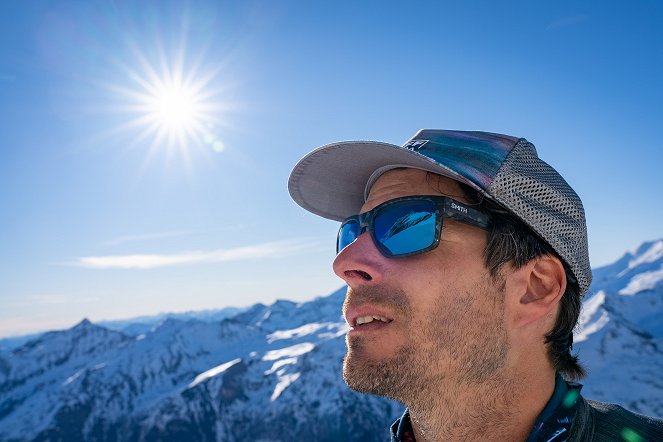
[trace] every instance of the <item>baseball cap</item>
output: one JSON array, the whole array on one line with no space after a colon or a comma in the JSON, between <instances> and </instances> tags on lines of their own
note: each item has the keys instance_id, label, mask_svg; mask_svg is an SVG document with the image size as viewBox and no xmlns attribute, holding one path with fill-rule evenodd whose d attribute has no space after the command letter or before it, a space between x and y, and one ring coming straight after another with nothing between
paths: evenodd
<instances>
[{"instance_id":1,"label":"baseball cap","mask_svg":"<svg viewBox=\"0 0 663 442\"><path fill-rule=\"evenodd\" d=\"M592 277L588 253L586 222L582 202L576 193L554 168L539 158L534 145L523 138L487 132L423 129L402 146L376 141L352 141L327 144L312 151L298 162L291 173L288 184L290 195L300 206L313 213L332 220L340 221L358 213L375 181L388 170L404 167L415 168L439 174L466 184L500 205L522 221L551 246L566 263L577 279L581 295L588 290Z\"/></svg>"}]
</instances>

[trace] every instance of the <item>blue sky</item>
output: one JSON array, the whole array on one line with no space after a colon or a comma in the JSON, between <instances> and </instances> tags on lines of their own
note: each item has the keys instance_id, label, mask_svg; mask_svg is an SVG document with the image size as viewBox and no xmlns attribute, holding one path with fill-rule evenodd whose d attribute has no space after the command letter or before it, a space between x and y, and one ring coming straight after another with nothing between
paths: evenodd
<instances>
[{"instance_id":1,"label":"blue sky","mask_svg":"<svg viewBox=\"0 0 663 442\"><path fill-rule=\"evenodd\" d=\"M536 145L541 157L556 167L583 198L587 214L592 266L607 264L641 242L663 236L660 191L662 186L660 129L663 112L663 27L663 6L658 2L432 2L305 2L285 1L138 2L10 1L0 2L0 208L0 337L72 325L84 317L94 320L268 302L280 298L304 300L331 292L343 283L330 272L337 224L306 213L290 200L285 186L293 163L314 147L343 139L374 139L400 144L421 128L484 130L526 137Z\"/></svg>"}]
</instances>

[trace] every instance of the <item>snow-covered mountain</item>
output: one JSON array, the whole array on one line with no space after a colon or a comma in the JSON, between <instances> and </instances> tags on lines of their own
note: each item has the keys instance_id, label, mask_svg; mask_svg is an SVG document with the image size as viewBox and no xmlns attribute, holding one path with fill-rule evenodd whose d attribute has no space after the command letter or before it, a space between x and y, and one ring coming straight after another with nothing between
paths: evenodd
<instances>
[{"instance_id":1,"label":"snow-covered mountain","mask_svg":"<svg viewBox=\"0 0 663 442\"><path fill-rule=\"evenodd\" d=\"M583 309L574 338L574 347L589 368L589 373L584 382L583 394L593 399L618 403L627 408L641 413L663 417L663 239L646 243L627 253L615 263L594 270L594 280L583 304Z\"/></svg>"},{"instance_id":2,"label":"snow-covered mountain","mask_svg":"<svg viewBox=\"0 0 663 442\"><path fill-rule=\"evenodd\" d=\"M346 387L340 377L346 327L340 313L344 290L301 304L280 300L269 306L259 304L233 317L217 322L169 319L150 332L134 337L84 321L69 330L47 333L10 353L0 354L0 441L42 440L57 441L99 440L106 441L198 440L257 441L300 440L378 440L387 436L386 424L400 413L400 405L380 398L357 394Z\"/></svg>"},{"instance_id":3,"label":"snow-covered mountain","mask_svg":"<svg viewBox=\"0 0 663 442\"><path fill-rule=\"evenodd\" d=\"M138 336L83 321L69 330L47 333L9 352L0 353L0 441L180 441L283 441L300 440L323 441L373 441L388 439L387 425L401 413L401 405L384 399L355 393L345 386L340 375L346 327L339 313L345 289L303 304L280 300L269 306L258 304L222 321L191 318L170 319ZM591 371L584 388L585 396L618 403L639 412L663 417L663 327L660 318L663 313L663 240L642 245L613 264L595 270L595 280L585 302L574 345Z\"/></svg>"}]
</instances>

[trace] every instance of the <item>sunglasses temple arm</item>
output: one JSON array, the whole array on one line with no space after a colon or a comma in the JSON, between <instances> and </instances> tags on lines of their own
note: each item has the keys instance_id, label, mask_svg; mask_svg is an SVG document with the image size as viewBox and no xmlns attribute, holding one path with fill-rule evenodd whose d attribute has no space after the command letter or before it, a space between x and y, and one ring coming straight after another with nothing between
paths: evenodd
<instances>
[{"instance_id":1,"label":"sunglasses temple arm","mask_svg":"<svg viewBox=\"0 0 663 442\"><path fill-rule=\"evenodd\" d=\"M477 210L454 201L446 200L444 207L445 215L453 219L456 219L485 229L489 226L490 222L489 216Z\"/></svg>"}]
</instances>

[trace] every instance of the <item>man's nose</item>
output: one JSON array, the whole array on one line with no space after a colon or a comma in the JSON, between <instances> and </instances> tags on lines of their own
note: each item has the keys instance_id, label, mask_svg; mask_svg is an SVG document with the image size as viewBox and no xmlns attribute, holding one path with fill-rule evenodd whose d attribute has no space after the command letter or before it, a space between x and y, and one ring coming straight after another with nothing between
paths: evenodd
<instances>
[{"instance_id":1,"label":"man's nose","mask_svg":"<svg viewBox=\"0 0 663 442\"><path fill-rule=\"evenodd\" d=\"M374 244L368 232L364 232L355 241L343 249L336 257L333 263L333 268L335 273L346 282L348 286L352 288L364 285L372 285L381 283L383 278L386 258L382 256Z\"/></svg>"}]
</instances>

